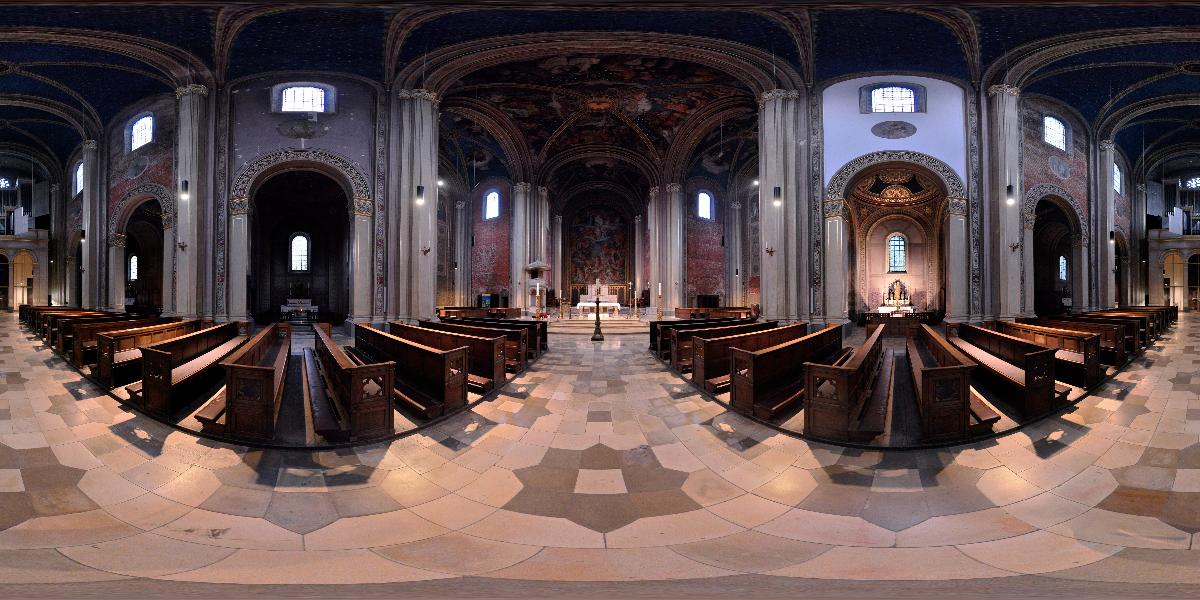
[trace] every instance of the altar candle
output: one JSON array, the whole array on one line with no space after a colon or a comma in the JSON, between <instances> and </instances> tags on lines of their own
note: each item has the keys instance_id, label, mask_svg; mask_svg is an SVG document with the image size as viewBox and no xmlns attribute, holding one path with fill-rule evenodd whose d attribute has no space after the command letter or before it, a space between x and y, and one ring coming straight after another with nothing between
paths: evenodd
<instances>
[{"instance_id":1,"label":"altar candle","mask_svg":"<svg viewBox=\"0 0 1200 600\"><path fill-rule=\"evenodd\" d=\"M658 284L658 295L661 296L662 292L662 285L660 281Z\"/></svg>"}]
</instances>

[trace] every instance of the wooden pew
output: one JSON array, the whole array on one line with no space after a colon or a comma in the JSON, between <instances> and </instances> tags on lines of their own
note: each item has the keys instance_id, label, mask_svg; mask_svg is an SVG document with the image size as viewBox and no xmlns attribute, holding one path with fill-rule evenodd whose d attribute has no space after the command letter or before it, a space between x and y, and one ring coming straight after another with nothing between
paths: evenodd
<instances>
[{"instance_id":1,"label":"wooden pew","mask_svg":"<svg viewBox=\"0 0 1200 600\"><path fill-rule=\"evenodd\" d=\"M315 433L332 442L376 439L395 434L392 399L396 364L391 361L376 363L361 362L336 344L330 336L328 323L314 326L316 336L314 349L305 349L305 400L311 414Z\"/></svg>"},{"instance_id":2,"label":"wooden pew","mask_svg":"<svg viewBox=\"0 0 1200 600\"><path fill-rule=\"evenodd\" d=\"M689 307L677 307L674 311L674 316L680 319L703 319L726 318L747 318L752 314L752 310L748 307L713 307L709 308Z\"/></svg>"},{"instance_id":3,"label":"wooden pew","mask_svg":"<svg viewBox=\"0 0 1200 600\"><path fill-rule=\"evenodd\" d=\"M762 331L715 338L692 338L692 381L698 384L711 393L718 393L730 385L731 350L735 347L750 351L757 350L784 343L808 335L808 325L805 321Z\"/></svg>"},{"instance_id":4,"label":"wooden pew","mask_svg":"<svg viewBox=\"0 0 1200 600\"><path fill-rule=\"evenodd\" d=\"M504 385L506 378L505 337L497 335L490 337L485 337L418 327L399 322L390 322L388 326L390 334L424 345L444 350L466 347L468 355L467 367L468 371L467 385L483 393Z\"/></svg>"},{"instance_id":5,"label":"wooden pew","mask_svg":"<svg viewBox=\"0 0 1200 600\"><path fill-rule=\"evenodd\" d=\"M1049 318L1017 318L1017 323L1089 333L1098 335L1100 339L1100 363L1119 367L1124 365L1126 361L1126 342L1124 338L1124 329L1122 325L1076 321L1057 320Z\"/></svg>"},{"instance_id":6,"label":"wooden pew","mask_svg":"<svg viewBox=\"0 0 1200 600\"><path fill-rule=\"evenodd\" d=\"M1171 312L1164 307L1128 306L1116 310L1138 314L1150 314L1155 316L1157 330L1160 335L1173 324L1174 320L1171 316Z\"/></svg>"},{"instance_id":7,"label":"wooden pew","mask_svg":"<svg viewBox=\"0 0 1200 600\"><path fill-rule=\"evenodd\" d=\"M1161 336L1161 332L1158 315L1152 313L1118 310L1107 310L1105 311L1096 311L1085 313L1086 315L1127 317L1137 319L1140 323L1141 329L1146 333L1145 338L1149 340L1157 339Z\"/></svg>"},{"instance_id":8,"label":"wooden pew","mask_svg":"<svg viewBox=\"0 0 1200 600\"><path fill-rule=\"evenodd\" d=\"M731 407L745 414L751 414L761 419L770 420L805 399L805 370L802 365L806 362L836 364L850 354L850 349L843 350L841 325L831 324L821 330L784 343L754 351L731 348Z\"/></svg>"},{"instance_id":9,"label":"wooden pew","mask_svg":"<svg viewBox=\"0 0 1200 600\"><path fill-rule=\"evenodd\" d=\"M683 329L673 328L667 330L670 341L670 365L681 373L691 372L693 357L693 339L698 338L715 338L761 331L778 327L778 321L756 322L725 325L694 329Z\"/></svg>"},{"instance_id":10,"label":"wooden pew","mask_svg":"<svg viewBox=\"0 0 1200 600\"><path fill-rule=\"evenodd\" d=\"M717 319L683 319L671 320L649 321L649 327L650 341L649 350L653 351L657 351L660 328L665 325L678 325L692 323L713 323L715 327L717 323L724 323L740 321L743 319L727 318L721 318Z\"/></svg>"},{"instance_id":11,"label":"wooden pew","mask_svg":"<svg viewBox=\"0 0 1200 600\"><path fill-rule=\"evenodd\" d=\"M1121 331L1120 336L1124 341L1127 355L1133 355L1147 346L1148 340L1144 337L1137 320L1117 317L1081 316L1067 313L1052 318L1056 321L1074 323L1093 323L1118 326Z\"/></svg>"},{"instance_id":12,"label":"wooden pew","mask_svg":"<svg viewBox=\"0 0 1200 600\"><path fill-rule=\"evenodd\" d=\"M530 332L526 329L496 326L479 326L453 322L423 320L419 321L419 327L483 337L505 336L505 355L506 367L513 372L518 372L524 369L527 358Z\"/></svg>"},{"instance_id":13,"label":"wooden pew","mask_svg":"<svg viewBox=\"0 0 1200 600\"><path fill-rule=\"evenodd\" d=\"M465 347L448 350L442 350L400 338L365 325L356 325L354 331L354 347L372 362L394 361L395 365L394 396L403 407L424 418L433 418L456 411L466 406L467 394L468 355Z\"/></svg>"},{"instance_id":14,"label":"wooden pew","mask_svg":"<svg viewBox=\"0 0 1200 600\"><path fill-rule=\"evenodd\" d=\"M202 430L243 439L266 441L273 439L284 390L290 356L292 326L287 323L273 323L260 331L219 363L225 374L225 385L196 413L196 418L202 425Z\"/></svg>"},{"instance_id":15,"label":"wooden pew","mask_svg":"<svg viewBox=\"0 0 1200 600\"><path fill-rule=\"evenodd\" d=\"M1048 413L1065 400L1070 389L1055 383L1055 349L1039 345L1021 338L968 324L951 324L947 327L958 336L948 338L951 343L999 381L1017 390L1017 394L1005 397L1027 418L1034 418Z\"/></svg>"},{"instance_id":16,"label":"wooden pew","mask_svg":"<svg viewBox=\"0 0 1200 600\"><path fill-rule=\"evenodd\" d=\"M672 350L673 332L697 329L706 329L719 326L745 324L753 322L748 320L723 321L715 323L711 320L703 320L685 323L665 323L659 326L657 339L656 356L663 360L670 360Z\"/></svg>"},{"instance_id":17,"label":"wooden pew","mask_svg":"<svg viewBox=\"0 0 1200 600\"><path fill-rule=\"evenodd\" d=\"M885 328L880 324L868 329L866 340L842 359L832 364L807 361L803 364L804 378L803 388L807 395L804 423L804 433L815 438L836 441L868 442L883 432L891 394L891 384L894 361L892 351L884 352L883 343Z\"/></svg>"},{"instance_id":18,"label":"wooden pew","mask_svg":"<svg viewBox=\"0 0 1200 600\"><path fill-rule=\"evenodd\" d=\"M131 403L152 414L169 417L177 410L195 400L195 394L204 391L222 377L221 364L249 339L249 324L245 322L228 322L141 347L143 379L126 387ZM236 388L228 393L235 395L253 395L261 392L261 379L256 386L247 382L245 390Z\"/></svg>"},{"instance_id":19,"label":"wooden pew","mask_svg":"<svg viewBox=\"0 0 1200 600\"><path fill-rule=\"evenodd\" d=\"M38 306L22 305L19 309L19 320L31 328L38 318L40 314L51 312L79 312L83 310L79 307L75 306Z\"/></svg>"},{"instance_id":20,"label":"wooden pew","mask_svg":"<svg viewBox=\"0 0 1200 600\"><path fill-rule=\"evenodd\" d=\"M1106 373L1100 363L1100 338L1098 334L1026 324L1001 321L995 321L985 324L988 328L1031 341L1039 345L1056 348L1056 371L1060 379L1081 387L1090 388L1102 381Z\"/></svg>"},{"instance_id":21,"label":"wooden pew","mask_svg":"<svg viewBox=\"0 0 1200 600\"><path fill-rule=\"evenodd\" d=\"M105 332L98 335L96 368L92 372L93 376L110 389L134 381L141 372L142 346L192 333L207 325L197 320L190 320L125 330Z\"/></svg>"},{"instance_id":22,"label":"wooden pew","mask_svg":"<svg viewBox=\"0 0 1200 600\"><path fill-rule=\"evenodd\" d=\"M1000 418L971 387L970 381L977 364L956 348L945 337L929 326L923 324L912 329L906 341L906 350L920 422L922 440L928 442L954 441L991 432L993 426Z\"/></svg>"},{"instance_id":23,"label":"wooden pew","mask_svg":"<svg viewBox=\"0 0 1200 600\"><path fill-rule=\"evenodd\" d=\"M179 318L141 317L134 320L104 322L73 325L74 333L70 346L70 358L77 368L96 363L99 334L138 328L153 325L178 322Z\"/></svg>"},{"instance_id":24,"label":"wooden pew","mask_svg":"<svg viewBox=\"0 0 1200 600\"><path fill-rule=\"evenodd\" d=\"M64 319L60 322L53 338L53 346L59 353L70 354L72 349L77 326L96 323L121 322L127 322L139 320L144 318L125 313L114 313L105 315Z\"/></svg>"},{"instance_id":25,"label":"wooden pew","mask_svg":"<svg viewBox=\"0 0 1200 600\"><path fill-rule=\"evenodd\" d=\"M34 333L45 340L48 345L52 345L54 335L57 331L59 322L65 319L95 316L104 316L112 313L100 311L78 311L74 312L57 312L45 313L39 316L39 320L34 330Z\"/></svg>"},{"instance_id":26,"label":"wooden pew","mask_svg":"<svg viewBox=\"0 0 1200 600\"><path fill-rule=\"evenodd\" d=\"M452 319L450 322L485 327L492 327L497 326L507 328L512 327L525 328L529 333L529 358L535 358L548 350L548 325L546 321L536 320L478 318Z\"/></svg>"}]
</instances>

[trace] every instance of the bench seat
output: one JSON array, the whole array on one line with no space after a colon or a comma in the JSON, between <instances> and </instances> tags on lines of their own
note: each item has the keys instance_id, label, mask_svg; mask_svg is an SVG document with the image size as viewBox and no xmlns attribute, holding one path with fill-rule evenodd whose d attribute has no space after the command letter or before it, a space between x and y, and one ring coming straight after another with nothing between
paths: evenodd
<instances>
[{"instance_id":1,"label":"bench seat","mask_svg":"<svg viewBox=\"0 0 1200 600\"><path fill-rule=\"evenodd\" d=\"M1002 376L1017 385L1024 386L1025 378L1025 370L999 358L991 354L975 345L960 338L952 338L952 343L978 363L986 366L989 370ZM1063 399L1070 393L1070 387L1055 381L1054 390L1055 394Z\"/></svg>"}]
</instances>

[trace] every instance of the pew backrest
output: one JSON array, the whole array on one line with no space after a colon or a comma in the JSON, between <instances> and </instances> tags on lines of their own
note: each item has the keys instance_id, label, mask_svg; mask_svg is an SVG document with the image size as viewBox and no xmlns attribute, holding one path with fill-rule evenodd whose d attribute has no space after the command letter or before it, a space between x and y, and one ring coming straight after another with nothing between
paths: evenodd
<instances>
[{"instance_id":1,"label":"pew backrest","mask_svg":"<svg viewBox=\"0 0 1200 600\"><path fill-rule=\"evenodd\" d=\"M339 403L343 413L349 417L348 429L351 440L383 437L392 435L395 431L391 398L394 385L396 363L392 361L358 365L333 340L326 327L315 327L315 339L314 348L317 359L330 382L334 401Z\"/></svg>"},{"instance_id":2,"label":"pew backrest","mask_svg":"<svg viewBox=\"0 0 1200 600\"><path fill-rule=\"evenodd\" d=\"M226 431L235 437L265 440L273 439L282 398L290 351L292 329L289 323L273 323L257 333L220 363L225 372L226 392Z\"/></svg>"},{"instance_id":3,"label":"pew backrest","mask_svg":"<svg viewBox=\"0 0 1200 600\"><path fill-rule=\"evenodd\" d=\"M355 325L354 345L377 359L395 361L396 386L404 385L426 396L442 406L442 410L448 412L466 406L468 355L465 347L449 350L442 350L400 338L365 325Z\"/></svg>"}]
</instances>

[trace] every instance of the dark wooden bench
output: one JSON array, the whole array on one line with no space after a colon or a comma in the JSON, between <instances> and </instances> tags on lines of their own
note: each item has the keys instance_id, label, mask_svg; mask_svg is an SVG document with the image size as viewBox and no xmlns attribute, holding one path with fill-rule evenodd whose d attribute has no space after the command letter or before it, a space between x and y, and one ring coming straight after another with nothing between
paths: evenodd
<instances>
[{"instance_id":1,"label":"dark wooden bench","mask_svg":"<svg viewBox=\"0 0 1200 600\"><path fill-rule=\"evenodd\" d=\"M784 343L753 351L735 347L731 349L731 406L736 410L768 421L804 400L805 370L803 366L806 362L836 364L852 351L842 348L842 333L840 325L832 324L818 331Z\"/></svg>"},{"instance_id":2,"label":"dark wooden bench","mask_svg":"<svg viewBox=\"0 0 1200 600\"><path fill-rule=\"evenodd\" d=\"M988 329L967 324L952 324L948 326L952 335L948 340L995 379L1011 388L1015 388L1019 393L1007 397L1026 418L1033 418L1049 413L1066 399L1069 388L1055 383L1055 349L1036 344L1027 340Z\"/></svg>"},{"instance_id":3,"label":"dark wooden bench","mask_svg":"<svg viewBox=\"0 0 1200 600\"><path fill-rule=\"evenodd\" d=\"M48 345L52 345L54 337L57 331L59 322L65 319L99 316L105 316L111 314L103 311L76 311L74 312L52 312L39 315L39 319L34 329L34 333L45 340Z\"/></svg>"},{"instance_id":4,"label":"dark wooden bench","mask_svg":"<svg viewBox=\"0 0 1200 600\"><path fill-rule=\"evenodd\" d=\"M423 418L433 418L456 411L467 405L467 349L463 347L450 350L442 350L400 338L365 325L356 325L354 331L354 348L370 363L391 361L395 363L394 396L403 408Z\"/></svg>"},{"instance_id":5,"label":"dark wooden bench","mask_svg":"<svg viewBox=\"0 0 1200 600\"><path fill-rule=\"evenodd\" d=\"M274 323L261 330L219 363L225 374L225 386L197 412L196 418L202 425L203 430L227 435L235 438L264 441L273 439L284 390L290 355L292 328L289 323Z\"/></svg>"},{"instance_id":6,"label":"dark wooden bench","mask_svg":"<svg viewBox=\"0 0 1200 600\"><path fill-rule=\"evenodd\" d=\"M1047 318L1018 318L1016 323L1067 330L1098 335L1100 342L1100 360L1101 364L1120 367L1126 363L1127 350L1123 326L1113 324L1058 320Z\"/></svg>"},{"instance_id":7,"label":"dark wooden bench","mask_svg":"<svg viewBox=\"0 0 1200 600\"><path fill-rule=\"evenodd\" d=\"M368 363L361 359L362 354L351 354L336 344L331 337L326 323L314 327L316 337L313 349L305 349L305 400L310 412L315 433L332 442L369 440L392 436L395 432L392 399L396 364L391 361Z\"/></svg>"},{"instance_id":8,"label":"dark wooden bench","mask_svg":"<svg viewBox=\"0 0 1200 600\"><path fill-rule=\"evenodd\" d=\"M53 348L63 354L71 354L74 342L76 328L83 325L98 323L127 322L139 320L144 318L124 313L114 313L105 315L67 319L60 321L53 339Z\"/></svg>"},{"instance_id":9,"label":"dark wooden bench","mask_svg":"<svg viewBox=\"0 0 1200 600\"><path fill-rule=\"evenodd\" d=\"M971 376L977 364L956 348L943 336L930 326L923 324L912 329L906 341L906 351L920 423L922 440L928 442L954 441L989 433L1000 417L971 386Z\"/></svg>"},{"instance_id":10,"label":"dark wooden bench","mask_svg":"<svg viewBox=\"0 0 1200 600\"><path fill-rule=\"evenodd\" d=\"M499 325L489 326L478 326L455 322L422 320L418 322L420 327L483 337L505 336L505 354L506 368L511 371L518 372L524 369L526 364L530 332L525 328L504 327Z\"/></svg>"},{"instance_id":11,"label":"dark wooden bench","mask_svg":"<svg viewBox=\"0 0 1200 600\"><path fill-rule=\"evenodd\" d=\"M38 306L22 305L19 308L19 320L31 328L37 321L40 315L51 312L79 312L83 310L81 307L73 306Z\"/></svg>"},{"instance_id":12,"label":"dark wooden bench","mask_svg":"<svg viewBox=\"0 0 1200 600\"><path fill-rule=\"evenodd\" d=\"M1102 381L1106 373L1100 362L1100 338L1098 334L1026 324L1001 321L995 321L984 324L988 328L1028 340L1040 345L1056 349L1056 372L1059 379L1084 388L1090 388Z\"/></svg>"},{"instance_id":13,"label":"dark wooden bench","mask_svg":"<svg viewBox=\"0 0 1200 600\"><path fill-rule=\"evenodd\" d=\"M1167 307L1153 306L1123 306L1119 310L1125 312L1143 313L1155 315L1158 321L1160 332L1164 331L1174 323L1177 317L1173 316L1173 313Z\"/></svg>"},{"instance_id":14,"label":"dark wooden bench","mask_svg":"<svg viewBox=\"0 0 1200 600\"><path fill-rule=\"evenodd\" d=\"M506 328L513 327L523 328L529 332L529 344L527 348L530 359L535 358L548 350L548 325L546 321L536 320L477 318L452 319L450 322L485 327L493 327L497 326Z\"/></svg>"},{"instance_id":15,"label":"dark wooden bench","mask_svg":"<svg viewBox=\"0 0 1200 600\"><path fill-rule=\"evenodd\" d=\"M504 384L506 377L505 338L501 336L484 337L414 326L399 322L390 322L388 326L390 334L424 345L444 350L466 347L468 355L467 367L468 373L467 381L469 386L481 393L485 393Z\"/></svg>"},{"instance_id":16,"label":"dark wooden bench","mask_svg":"<svg viewBox=\"0 0 1200 600\"><path fill-rule=\"evenodd\" d=\"M713 307L709 308L691 307L677 307L674 311L674 316L680 319L702 319L725 318L736 318L743 319L751 316L752 310L748 307Z\"/></svg>"},{"instance_id":17,"label":"dark wooden bench","mask_svg":"<svg viewBox=\"0 0 1200 600\"><path fill-rule=\"evenodd\" d=\"M1158 319L1156 314L1121 311L1112 310L1114 311L1096 311L1082 314L1089 316L1117 317L1134 319L1138 321L1140 330L1143 332L1143 338L1148 341L1159 338L1161 334L1158 325Z\"/></svg>"},{"instance_id":18,"label":"dark wooden bench","mask_svg":"<svg viewBox=\"0 0 1200 600\"><path fill-rule=\"evenodd\" d=\"M249 338L247 322L228 322L141 347L142 380L125 387L131 403L152 414L171 418L175 411L196 399L198 392L205 391L222 378L220 363L233 353ZM234 387L228 394L238 395L245 392Z\"/></svg>"},{"instance_id":19,"label":"dark wooden bench","mask_svg":"<svg viewBox=\"0 0 1200 600\"><path fill-rule=\"evenodd\" d=\"M142 327L131 329L105 332L98 335L96 368L92 372L93 376L110 389L126 384L137 379L141 372L141 347L195 332L209 324L196 320L190 320Z\"/></svg>"},{"instance_id":20,"label":"dark wooden bench","mask_svg":"<svg viewBox=\"0 0 1200 600\"><path fill-rule=\"evenodd\" d=\"M1118 317L1084 316L1067 313L1053 317L1054 321L1073 323L1112 325L1120 328L1120 336L1124 341L1127 356L1135 354L1147 346L1148 340L1144 337L1138 321L1134 319L1129 319Z\"/></svg>"},{"instance_id":21,"label":"dark wooden bench","mask_svg":"<svg viewBox=\"0 0 1200 600\"><path fill-rule=\"evenodd\" d=\"M685 331L695 329L706 329L719 326L751 323L755 321L746 319L742 320L725 321L715 322L711 320L696 321L685 323L665 323L659 326L657 341L657 346L654 350L656 356L662 360L669 361L672 353L672 343L675 338L672 334L678 331Z\"/></svg>"},{"instance_id":22,"label":"dark wooden bench","mask_svg":"<svg viewBox=\"0 0 1200 600\"><path fill-rule=\"evenodd\" d=\"M718 319L688 319L666 320L659 320L649 321L649 350L654 351L658 350L658 340L660 329L663 325L695 323L713 323L715 327L719 323L726 323L740 321L745 319L727 318L720 318Z\"/></svg>"},{"instance_id":23,"label":"dark wooden bench","mask_svg":"<svg viewBox=\"0 0 1200 600\"><path fill-rule=\"evenodd\" d=\"M808 335L808 323L801 322L756 332L713 338L692 338L692 381L711 393L719 393L730 385L731 348L736 347L752 351L784 343Z\"/></svg>"},{"instance_id":24,"label":"dark wooden bench","mask_svg":"<svg viewBox=\"0 0 1200 600\"><path fill-rule=\"evenodd\" d=\"M693 329L687 329L673 328L666 330L670 340L670 365L681 373L691 372L693 359L693 340L697 338L717 338L778 328L778 321L765 321L727 325Z\"/></svg>"},{"instance_id":25,"label":"dark wooden bench","mask_svg":"<svg viewBox=\"0 0 1200 600\"><path fill-rule=\"evenodd\" d=\"M881 324L868 328L866 340L834 364L806 361L803 365L805 376L803 387L807 396L804 417L804 433L815 438L836 441L868 442L883 433L888 409L891 399L894 359L893 351L882 348L885 329Z\"/></svg>"},{"instance_id":26,"label":"dark wooden bench","mask_svg":"<svg viewBox=\"0 0 1200 600\"><path fill-rule=\"evenodd\" d=\"M141 317L133 320L105 322L73 325L73 338L70 345L70 356L73 363L78 367L94 364L96 363L99 335L105 333L116 332L153 325L178 322L179 318Z\"/></svg>"}]
</instances>

